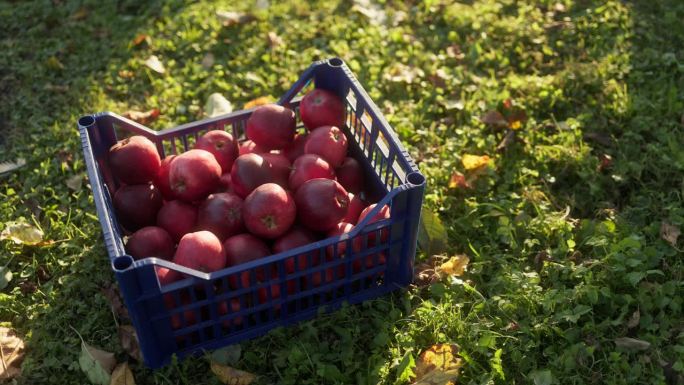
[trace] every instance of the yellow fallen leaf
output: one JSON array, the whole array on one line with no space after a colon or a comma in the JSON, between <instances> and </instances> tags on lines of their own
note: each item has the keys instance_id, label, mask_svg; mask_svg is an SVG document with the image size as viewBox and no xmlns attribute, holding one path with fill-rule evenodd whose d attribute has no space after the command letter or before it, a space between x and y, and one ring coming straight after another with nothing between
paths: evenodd
<instances>
[{"instance_id":1,"label":"yellow fallen leaf","mask_svg":"<svg viewBox=\"0 0 684 385\"><path fill-rule=\"evenodd\" d=\"M269 104L273 102L273 99L269 96L263 96L249 101L244 105L244 109L248 109L263 105Z\"/></svg>"},{"instance_id":2,"label":"yellow fallen leaf","mask_svg":"<svg viewBox=\"0 0 684 385\"><path fill-rule=\"evenodd\" d=\"M450 258L449 260L439 266L437 269L440 273L448 274L449 275L458 277L462 275L467 268L469 261L469 257L461 254Z\"/></svg>"},{"instance_id":3,"label":"yellow fallen leaf","mask_svg":"<svg viewBox=\"0 0 684 385\"><path fill-rule=\"evenodd\" d=\"M255 375L247 372L232 368L232 367L221 365L215 362L211 362L211 369L214 374L218 377L221 382L225 384L236 385L249 385L256 379Z\"/></svg>"},{"instance_id":4,"label":"yellow fallen leaf","mask_svg":"<svg viewBox=\"0 0 684 385\"><path fill-rule=\"evenodd\" d=\"M0 234L0 240L10 240L17 244L36 245L40 244L43 240L44 232L37 227L22 221L17 222L9 222L5 224L6 226L4 230Z\"/></svg>"},{"instance_id":5,"label":"yellow fallen leaf","mask_svg":"<svg viewBox=\"0 0 684 385\"><path fill-rule=\"evenodd\" d=\"M463 174L457 171L455 171L451 176L449 181L448 186L451 189L458 189L469 188L470 186L468 182Z\"/></svg>"},{"instance_id":6,"label":"yellow fallen leaf","mask_svg":"<svg viewBox=\"0 0 684 385\"><path fill-rule=\"evenodd\" d=\"M488 155L481 155L483 156L468 154L464 154L462 157L462 163L465 169L469 171L477 169L485 166L490 163L491 159Z\"/></svg>"},{"instance_id":7,"label":"yellow fallen leaf","mask_svg":"<svg viewBox=\"0 0 684 385\"><path fill-rule=\"evenodd\" d=\"M135 380L132 372L127 362L118 365L114 370L111 376L111 381L110 385L135 385Z\"/></svg>"},{"instance_id":8,"label":"yellow fallen leaf","mask_svg":"<svg viewBox=\"0 0 684 385\"><path fill-rule=\"evenodd\" d=\"M518 120L516 120L510 122L509 127L513 130L517 130L521 128L522 124L522 122Z\"/></svg>"},{"instance_id":9,"label":"yellow fallen leaf","mask_svg":"<svg viewBox=\"0 0 684 385\"><path fill-rule=\"evenodd\" d=\"M436 344L424 351L419 357L414 371L416 378L414 385L455 385L460 373L460 369L463 365L461 359L458 355L458 346L450 344Z\"/></svg>"}]
</instances>

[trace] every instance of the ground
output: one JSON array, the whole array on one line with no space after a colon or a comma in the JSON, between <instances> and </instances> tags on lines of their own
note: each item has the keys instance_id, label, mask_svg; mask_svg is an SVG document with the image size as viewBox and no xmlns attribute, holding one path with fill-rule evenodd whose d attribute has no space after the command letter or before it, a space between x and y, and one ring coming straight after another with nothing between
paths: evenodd
<instances>
[{"instance_id":1,"label":"ground","mask_svg":"<svg viewBox=\"0 0 684 385\"><path fill-rule=\"evenodd\" d=\"M24 157L28 165L0 178L0 229L22 218L42 228L49 244L28 247L0 240L0 264L13 272L13 280L0 293L0 321L25 337L28 352L18 384L86 384L78 365L79 339L72 327L88 342L125 358L109 305L100 289L113 281L87 180L76 127L78 117L88 112L160 109L161 117L149 125L157 130L200 119L207 95L219 91L237 108L260 95L280 96L314 59L338 56L345 60L382 110L428 179L424 207L439 216L448 230L448 255L469 255L471 262L464 277L402 291L243 343L239 368L259 375L259 383L308 384L404 384L411 381L411 363L432 343L458 344L464 364L459 384L684 384L684 244L660 234L684 226L684 134L684 3L677 1L469 0L386 1L385 14L365 2L315 1L227 2L48 0L0 2L0 162ZM138 384L216 384L205 359L195 357L155 371L131 362ZM484 114L496 110L523 109L527 119L512 119L517 139L496 151L506 131L480 121ZM493 160L468 187L448 185L455 171L468 174L461 162L464 154L487 155ZM250 11L257 19L223 27L217 18L216 10ZM157 55L167 71L161 75L142 64L151 54ZM421 251L418 260L430 257Z\"/></svg>"}]
</instances>

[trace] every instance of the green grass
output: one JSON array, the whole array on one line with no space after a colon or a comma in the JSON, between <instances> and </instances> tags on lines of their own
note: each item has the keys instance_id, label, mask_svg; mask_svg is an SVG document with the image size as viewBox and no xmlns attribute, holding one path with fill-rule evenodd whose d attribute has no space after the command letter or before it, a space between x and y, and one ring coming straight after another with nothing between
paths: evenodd
<instances>
[{"instance_id":1,"label":"green grass","mask_svg":"<svg viewBox=\"0 0 684 385\"><path fill-rule=\"evenodd\" d=\"M215 10L248 10L241 2L81 1L0 2L0 161L26 157L28 166L0 179L0 221L25 219L40 226L53 245L33 248L0 241L0 265L8 264L15 277L0 294L0 319L26 336L28 352L19 384L84 384L87 380L78 367L79 338L68 326L76 328L88 342L125 357L108 304L99 289L113 281L89 189L69 190L65 180L85 173L75 122L81 114L98 111L159 108L163 116L151 125L160 129L199 119L206 96L219 91L238 107L258 95L280 96L313 59L342 56L377 102L429 180L424 204L439 215L449 230L449 253L464 253L472 257L465 284L453 281L410 289L245 342L239 368L259 374L261 383L306 384L404 384L407 374L397 369L435 342L459 344L465 362L461 384L667 384L684 384L684 262L683 253L660 238L662 222L684 227L684 121L684 5L679 1L473 0L450 4L446 1L386 1L390 22L400 9L407 16L395 24L375 25L351 9L349 1L275 1L251 23L223 28L215 17ZM138 384L216 384L205 360L197 357L153 372L136 363L133 367ZM479 116L511 97L528 115L515 143L502 153L495 150L504 133L481 124ZM464 153L492 155L494 165L467 191L448 189L448 180ZM411 84L393 82L390 75L398 62L421 70ZM650 343L649 349L637 352L615 346L617 337L635 337ZM167 75L156 74L141 64L152 53L166 63ZM139 34L149 34L152 44L134 47L131 42ZM285 43L272 49L266 36L273 30ZM206 70L200 63L208 51L216 57L214 66ZM599 169L601 155L611 155L612 167ZM430 78L441 68L444 82L433 86ZM458 47L462 55L448 55L450 46ZM639 323L627 325L638 309Z\"/></svg>"}]
</instances>

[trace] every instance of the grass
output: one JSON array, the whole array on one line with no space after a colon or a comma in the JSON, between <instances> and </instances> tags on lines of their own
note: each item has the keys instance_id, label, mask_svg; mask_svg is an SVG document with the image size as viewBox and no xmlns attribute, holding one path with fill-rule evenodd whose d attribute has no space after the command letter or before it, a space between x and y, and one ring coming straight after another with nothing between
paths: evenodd
<instances>
[{"instance_id":1,"label":"grass","mask_svg":"<svg viewBox=\"0 0 684 385\"><path fill-rule=\"evenodd\" d=\"M680 243L675 248L660 237L662 223L684 227L684 137L682 133L684 106L684 6L680 1L476 0L455 3L437 0L386 1L388 22L376 25L343 1L274 1L254 22L223 28L215 16L215 10L250 10L248 4L225 2L50 1L0 2L0 162L24 156L28 166L0 179L0 221L24 219L41 227L53 244L38 248L0 241L0 265L8 264L15 277L0 294L0 320L26 336L28 352L18 384L81 384L87 381L78 366L79 339L69 326L76 328L88 342L125 357L108 304L99 289L113 282L88 186L73 191L65 180L85 174L75 122L85 112L159 108L163 115L151 125L160 129L199 119L206 96L219 91L238 107L259 95L280 96L313 59L342 56L379 105L429 179L425 205L440 216L449 231L449 252L469 254L471 261L465 283L450 281L408 290L306 322L245 343L238 367L260 375L260 383L307 384L338 383L408 383L407 364L432 343L457 343L465 363L459 384L684 384L684 261ZM133 363L137 384L216 384L205 359L188 359L155 372ZM503 133L481 123L478 117L510 98L528 115L514 142L504 152L495 152ZM490 154L494 163L468 190L448 188L449 175L462 169L461 154ZM141 62L153 53L167 66L165 76L150 71ZM649 342L645 351L616 346L615 338L629 337ZM271 48L267 33L276 32L284 43ZM214 54L215 64L207 69L200 64L207 53ZM149 35L150 44L132 45L138 34ZM396 79L401 75L412 77L410 84ZM601 166L606 154L613 162Z\"/></svg>"}]
</instances>

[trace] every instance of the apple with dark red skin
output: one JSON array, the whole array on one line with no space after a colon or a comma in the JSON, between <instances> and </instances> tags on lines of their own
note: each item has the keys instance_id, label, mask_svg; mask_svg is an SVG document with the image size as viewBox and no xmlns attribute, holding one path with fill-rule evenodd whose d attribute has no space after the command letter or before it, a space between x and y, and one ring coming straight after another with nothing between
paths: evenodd
<instances>
[{"instance_id":1,"label":"apple with dark red skin","mask_svg":"<svg viewBox=\"0 0 684 385\"><path fill-rule=\"evenodd\" d=\"M128 185L120 187L115 193L113 202L117 218L121 225L128 231L135 231L143 227L154 225L156 221L157 214L163 203L163 199L161 194L155 186L150 184L142 184L138 185Z\"/></svg>"},{"instance_id":2,"label":"apple with dark red skin","mask_svg":"<svg viewBox=\"0 0 684 385\"><path fill-rule=\"evenodd\" d=\"M346 157L348 146L348 142L344 133L337 126L322 126L312 131L305 145L305 153L310 154L317 154L327 161L331 166L336 167L340 166Z\"/></svg>"},{"instance_id":3,"label":"apple with dark red skin","mask_svg":"<svg viewBox=\"0 0 684 385\"><path fill-rule=\"evenodd\" d=\"M307 181L299 187L295 194L295 201L298 220L306 227L311 230L321 232L326 232L330 230L346 215L349 202L348 194L340 184L335 181L328 179L318 178Z\"/></svg>"},{"instance_id":4,"label":"apple with dark red skin","mask_svg":"<svg viewBox=\"0 0 684 385\"><path fill-rule=\"evenodd\" d=\"M173 313L171 317L171 323L173 330L178 329L182 327L186 327L195 324L197 319L196 314L196 310L185 310L187 311ZM165 307L169 310L173 310L177 307L176 302L172 294L168 293L163 296ZM181 295L180 298L181 305L187 305L191 304L190 296L186 295ZM179 337L176 338L179 340Z\"/></svg>"},{"instance_id":5,"label":"apple with dark red skin","mask_svg":"<svg viewBox=\"0 0 684 385\"><path fill-rule=\"evenodd\" d=\"M239 299L235 298L230 300L230 313L228 307L228 301L224 301L219 304L218 309L218 314L222 316L228 314L232 314L240 311L241 307ZM229 321L227 320L223 322L223 327L230 327L231 323L236 326L242 325L242 317L235 317Z\"/></svg>"},{"instance_id":6,"label":"apple with dark red skin","mask_svg":"<svg viewBox=\"0 0 684 385\"><path fill-rule=\"evenodd\" d=\"M161 162L159 170L152 183L158 188L162 195L165 200L171 200L176 199L170 185L169 177L170 165L172 161L177 155L167 155Z\"/></svg>"},{"instance_id":7,"label":"apple with dark red skin","mask_svg":"<svg viewBox=\"0 0 684 385\"><path fill-rule=\"evenodd\" d=\"M243 232L244 228L242 213L243 199L232 193L218 193L209 195L205 201L199 206L196 225L197 230L208 230L215 234L222 242L230 236Z\"/></svg>"},{"instance_id":8,"label":"apple with dark red skin","mask_svg":"<svg viewBox=\"0 0 684 385\"><path fill-rule=\"evenodd\" d=\"M157 226L165 229L176 243L186 234L192 232L195 227L197 216L197 208L189 203L177 200L173 200L165 203L158 212L157 217Z\"/></svg>"},{"instance_id":9,"label":"apple with dark red skin","mask_svg":"<svg viewBox=\"0 0 684 385\"><path fill-rule=\"evenodd\" d=\"M384 252L378 252L380 253L368 255L364 258L355 259L352 263L352 268L354 273L358 273L362 270L362 266L361 259L365 259L365 270L370 269L377 266L386 264L386 258ZM383 272L378 275L383 276ZM377 265L375 260L377 256Z\"/></svg>"},{"instance_id":10,"label":"apple with dark red skin","mask_svg":"<svg viewBox=\"0 0 684 385\"><path fill-rule=\"evenodd\" d=\"M205 150L213 154L218 163L221 167L223 173L229 172L235 159L237 158L239 150L236 142L231 134L222 130L212 130L207 132L198 139L194 147L196 149L200 149Z\"/></svg>"},{"instance_id":11,"label":"apple with dark red skin","mask_svg":"<svg viewBox=\"0 0 684 385\"><path fill-rule=\"evenodd\" d=\"M109 149L109 163L111 171L118 180L126 184L140 184L151 182L158 173L161 162L159 154L154 143L145 137L141 136L133 136L117 142Z\"/></svg>"},{"instance_id":12,"label":"apple with dark red skin","mask_svg":"<svg viewBox=\"0 0 684 385\"><path fill-rule=\"evenodd\" d=\"M271 182L278 184L284 188L288 188L288 179L292 168L292 164L284 155L277 153L267 153L261 154L271 165L271 170L272 178Z\"/></svg>"},{"instance_id":13,"label":"apple with dark red skin","mask_svg":"<svg viewBox=\"0 0 684 385\"><path fill-rule=\"evenodd\" d=\"M288 108L275 104L269 104L260 106L255 109L247 120L246 125L246 136L261 148L269 151L287 147L294 139L296 123L295 118L295 113Z\"/></svg>"},{"instance_id":14,"label":"apple with dark red skin","mask_svg":"<svg viewBox=\"0 0 684 385\"><path fill-rule=\"evenodd\" d=\"M176 197L184 201L191 202L201 200L217 188L221 175L221 167L214 156L208 151L197 149L192 149L175 157L171 162L169 176L170 185L173 192Z\"/></svg>"},{"instance_id":15,"label":"apple with dark red skin","mask_svg":"<svg viewBox=\"0 0 684 385\"><path fill-rule=\"evenodd\" d=\"M359 195L355 195L349 192L349 203L347 212L345 216L342 221L354 224L358 222L358 219L361 213L368 205L363 201Z\"/></svg>"},{"instance_id":16,"label":"apple with dark red skin","mask_svg":"<svg viewBox=\"0 0 684 385\"><path fill-rule=\"evenodd\" d=\"M307 129L312 130L322 126L330 125L340 127L344 127L345 110L345 106L341 98L329 91L318 88L307 93L301 101L299 107L301 120Z\"/></svg>"},{"instance_id":17,"label":"apple with dark red skin","mask_svg":"<svg viewBox=\"0 0 684 385\"><path fill-rule=\"evenodd\" d=\"M179 242L173 261L178 264L186 267L207 273L213 272L222 269L226 266L226 255L220 240L212 233L208 231L199 231L184 235Z\"/></svg>"},{"instance_id":18,"label":"apple with dark red skin","mask_svg":"<svg viewBox=\"0 0 684 385\"><path fill-rule=\"evenodd\" d=\"M244 198L256 188L266 183L277 183L284 187L287 186L287 180L289 173L289 163L286 169L285 164L281 163L276 166L270 161L278 162L287 161L284 157L280 158L277 154L252 154L240 155L234 163L231 172L231 179L232 187L237 195Z\"/></svg>"},{"instance_id":19,"label":"apple with dark red skin","mask_svg":"<svg viewBox=\"0 0 684 385\"><path fill-rule=\"evenodd\" d=\"M158 266L155 268L156 272L160 286L164 286L179 280L181 276L177 271L173 270L163 267Z\"/></svg>"},{"instance_id":20,"label":"apple with dark red skin","mask_svg":"<svg viewBox=\"0 0 684 385\"><path fill-rule=\"evenodd\" d=\"M260 237L270 239L275 239L286 233L294 222L297 211L293 197L284 189L280 185L273 183L266 183L253 190L247 197L244 202L242 214L245 226L249 232Z\"/></svg>"},{"instance_id":21,"label":"apple with dark red skin","mask_svg":"<svg viewBox=\"0 0 684 385\"><path fill-rule=\"evenodd\" d=\"M260 239L250 234L237 234L229 238L224 242L223 246L226 254L227 266L236 266L251 261L265 257L271 254L269 247ZM240 281L242 289L250 286L250 275L249 271L245 271L240 274ZM235 289L239 288L237 276L233 275L229 277L229 284ZM264 281L266 272L260 269L256 273L256 277L257 281Z\"/></svg>"},{"instance_id":22,"label":"apple with dark red skin","mask_svg":"<svg viewBox=\"0 0 684 385\"><path fill-rule=\"evenodd\" d=\"M296 159L289 176L289 186L292 191L296 191L302 184L308 180L318 178L335 179L335 174L333 168L321 157L315 154L305 154Z\"/></svg>"},{"instance_id":23,"label":"apple with dark red skin","mask_svg":"<svg viewBox=\"0 0 684 385\"><path fill-rule=\"evenodd\" d=\"M217 189L215 192L233 192L232 186L230 170L229 171L221 175Z\"/></svg>"},{"instance_id":24,"label":"apple with dark red skin","mask_svg":"<svg viewBox=\"0 0 684 385\"><path fill-rule=\"evenodd\" d=\"M272 248L274 254L280 253L292 249L307 245L316 241L317 240L313 233L303 227L293 226L287 233L275 241ZM286 273L291 274L295 272L295 266L301 271L307 268L308 264L308 258L306 252L295 257L288 259L284 262ZM318 251L312 257L313 266L319 263L319 259Z\"/></svg>"},{"instance_id":25,"label":"apple with dark red skin","mask_svg":"<svg viewBox=\"0 0 684 385\"><path fill-rule=\"evenodd\" d=\"M343 234L348 233L354 228L353 224L345 222L341 222L336 224L334 228L327 232L327 237L334 237L339 236ZM332 259L334 255L333 253L336 248L337 252L337 258L344 256L347 248L347 241L344 241L337 243L336 247L330 246L326 248L326 251L328 258ZM354 252L359 252L361 249L361 244L357 241L361 237L357 237L353 239L352 245Z\"/></svg>"},{"instance_id":26,"label":"apple with dark red skin","mask_svg":"<svg viewBox=\"0 0 684 385\"><path fill-rule=\"evenodd\" d=\"M359 162L355 159L351 157L346 157L340 166L335 169L335 173L337 177L337 181L349 192L357 194L364 190L364 177L363 170Z\"/></svg>"},{"instance_id":27,"label":"apple with dark red skin","mask_svg":"<svg viewBox=\"0 0 684 385\"><path fill-rule=\"evenodd\" d=\"M304 148L307 140L308 140L308 133L297 133L292 143L288 146L282 150L282 154L292 163L294 163L296 159L305 154Z\"/></svg>"},{"instance_id":28,"label":"apple with dark red skin","mask_svg":"<svg viewBox=\"0 0 684 385\"><path fill-rule=\"evenodd\" d=\"M174 242L168 232L162 228L154 226L149 226L138 230L129 237L126 246L127 253L136 259L151 257L159 258L169 260L173 257L174 251Z\"/></svg>"},{"instance_id":29,"label":"apple with dark red skin","mask_svg":"<svg viewBox=\"0 0 684 385\"><path fill-rule=\"evenodd\" d=\"M258 146L254 142L250 140L242 141L239 145L239 154L238 156L251 153L255 153L259 154L264 153L268 153L268 151Z\"/></svg>"},{"instance_id":30,"label":"apple with dark red skin","mask_svg":"<svg viewBox=\"0 0 684 385\"><path fill-rule=\"evenodd\" d=\"M390 210L389 206L385 205L381 207L377 214L370 219L366 225L366 226L379 221L390 218ZM366 216L368 216L373 209L378 205L376 204L372 204L363 210L359 216L357 224L362 222ZM376 234L376 230L368 234L368 246L375 246ZM383 228L381 231L381 241L384 242L387 240L389 232L387 228Z\"/></svg>"}]
</instances>

